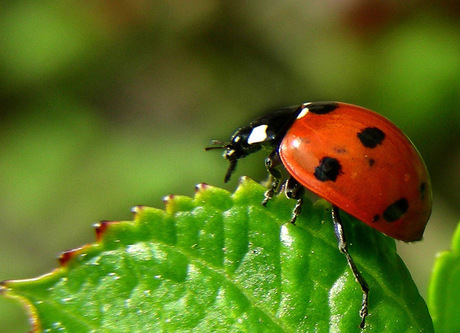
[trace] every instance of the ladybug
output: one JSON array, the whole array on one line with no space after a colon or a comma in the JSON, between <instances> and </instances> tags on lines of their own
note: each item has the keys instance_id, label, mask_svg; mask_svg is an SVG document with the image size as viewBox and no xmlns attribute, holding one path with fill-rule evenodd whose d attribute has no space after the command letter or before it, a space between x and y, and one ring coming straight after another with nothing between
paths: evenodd
<instances>
[{"instance_id":1,"label":"ladybug","mask_svg":"<svg viewBox=\"0 0 460 333\"><path fill-rule=\"evenodd\" d=\"M228 142L212 141L213 145L205 150L224 149L224 156L230 164L224 180L228 182L237 165L238 160L266 147L272 151L265 160L265 165L270 177L269 186L262 204L266 205L272 197L284 188L285 195L289 198L297 200L290 223L294 223L301 210L304 191L307 189L330 202L332 206L332 219L339 249L346 257L349 266L363 293L362 305L360 310L361 328L365 327L365 319L368 313L368 285L361 275L348 252L346 239L340 217L340 210L344 211L392 238L408 242L420 240L431 213L432 197L430 178L425 165L417 150L405 134L386 118L370 110L354 105L338 102L310 102L282 109L256 119L247 126L237 129ZM280 171L283 166L289 176L281 187L282 175Z\"/></svg>"}]
</instances>

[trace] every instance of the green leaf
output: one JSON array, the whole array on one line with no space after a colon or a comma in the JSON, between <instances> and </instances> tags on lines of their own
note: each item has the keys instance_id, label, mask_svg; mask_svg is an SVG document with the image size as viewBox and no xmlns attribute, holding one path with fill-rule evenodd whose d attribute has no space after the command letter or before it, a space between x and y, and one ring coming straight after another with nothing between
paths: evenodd
<instances>
[{"instance_id":1,"label":"green leaf","mask_svg":"<svg viewBox=\"0 0 460 333\"><path fill-rule=\"evenodd\" d=\"M346 260L338 250L330 216L330 205L322 199L313 204L307 201L295 226L288 223L294 203L280 194L264 207L261 203L265 188L244 177L235 194L205 185L198 186L195 197L171 196L166 198L166 211L145 207L136 207L134 222L102 222L97 228L97 242L67 253L61 257L61 266L51 273L35 279L2 282L4 295L22 300L28 306L37 330L52 332L62 331L83 332L94 330L116 332L176 331L301 332L359 332L359 312L362 294L347 265ZM343 213L342 217L349 242L349 250L370 287L370 306L365 331L384 332L432 332L432 324L427 309L402 261L396 253L394 241Z\"/></svg>"},{"instance_id":2,"label":"green leaf","mask_svg":"<svg viewBox=\"0 0 460 333\"><path fill-rule=\"evenodd\" d=\"M452 250L439 253L435 263L428 291L428 304L435 328L437 333L446 333L450 332L455 333L460 332L460 240L460 223L454 234L452 241Z\"/></svg>"}]
</instances>

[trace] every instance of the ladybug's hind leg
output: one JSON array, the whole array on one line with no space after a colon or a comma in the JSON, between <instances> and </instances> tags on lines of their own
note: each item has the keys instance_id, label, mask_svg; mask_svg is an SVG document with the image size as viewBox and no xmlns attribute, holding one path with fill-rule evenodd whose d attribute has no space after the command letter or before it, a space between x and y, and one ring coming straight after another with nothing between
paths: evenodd
<instances>
[{"instance_id":1,"label":"ladybug's hind leg","mask_svg":"<svg viewBox=\"0 0 460 333\"><path fill-rule=\"evenodd\" d=\"M339 250L345 255L346 259L355 279L360 286L363 293L362 303L361 307L360 314L361 319L360 328L364 328L365 324L365 320L368 313L368 298L369 288L366 281L358 270L351 256L348 251L346 239L341 219L340 218L339 211L338 207L332 205L332 219L334 226L335 233L338 243Z\"/></svg>"},{"instance_id":2,"label":"ladybug's hind leg","mask_svg":"<svg viewBox=\"0 0 460 333\"><path fill-rule=\"evenodd\" d=\"M265 159L265 164L267 171L269 174L269 189L265 192L264 196L264 200L262 201L262 205L266 205L269 200L272 199L275 194L278 193L280 181L282 177L280 172L277 168L281 165L281 161L277 149L276 149Z\"/></svg>"},{"instance_id":3,"label":"ladybug's hind leg","mask_svg":"<svg viewBox=\"0 0 460 333\"><path fill-rule=\"evenodd\" d=\"M303 197L305 190L303 186L296 180L291 176L286 182L285 185L285 195L290 199L295 199L298 201L297 202L292 213L291 223L294 224L297 218L301 211L301 208L303 204Z\"/></svg>"}]
</instances>

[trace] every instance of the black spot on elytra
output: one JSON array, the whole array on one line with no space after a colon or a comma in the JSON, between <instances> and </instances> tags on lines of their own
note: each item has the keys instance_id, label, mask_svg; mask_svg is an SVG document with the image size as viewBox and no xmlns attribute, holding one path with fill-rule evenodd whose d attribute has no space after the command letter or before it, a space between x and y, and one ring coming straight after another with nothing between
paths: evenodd
<instances>
[{"instance_id":1,"label":"black spot on elytra","mask_svg":"<svg viewBox=\"0 0 460 333\"><path fill-rule=\"evenodd\" d=\"M370 158L369 157L368 162L369 166L372 167L374 165L375 161L374 159Z\"/></svg>"},{"instance_id":2,"label":"black spot on elytra","mask_svg":"<svg viewBox=\"0 0 460 333\"><path fill-rule=\"evenodd\" d=\"M424 181L422 184L421 182L419 189L420 193L422 196L422 201L425 197L426 188L426 184Z\"/></svg>"},{"instance_id":3,"label":"black spot on elytra","mask_svg":"<svg viewBox=\"0 0 460 333\"><path fill-rule=\"evenodd\" d=\"M385 133L383 131L376 127L367 127L357 134L358 137L361 142L365 147L370 148L374 148L378 145L381 144L385 137Z\"/></svg>"},{"instance_id":4,"label":"black spot on elytra","mask_svg":"<svg viewBox=\"0 0 460 333\"><path fill-rule=\"evenodd\" d=\"M372 222L376 222L380 219L380 215L378 214L377 214L373 216L372 221Z\"/></svg>"},{"instance_id":5,"label":"black spot on elytra","mask_svg":"<svg viewBox=\"0 0 460 333\"><path fill-rule=\"evenodd\" d=\"M393 222L401 218L403 214L404 214L408 211L409 205L407 199L403 198L402 198L387 207L383 213L383 218L388 222Z\"/></svg>"},{"instance_id":6,"label":"black spot on elytra","mask_svg":"<svg viewBox=\"0 0 460 333\"><path fill-rule=\"evenodd\" d=\"M425 192L426 188L426 183L424 182L423 181L420 185L419 189L422 194Z\"/></svg>"},{"instance_id":7,"label":"black spot on elytra","mask_svg":"<svg viewBox=\"0 0 460 333\"><path fill-rule=\"evenodd\" d=\"M315 169L314 176L319 180L324 182L329 180L332 181L336 181L337 177L341 172L341 168L342 168L338 160L334 158L325 156L321 159L320 163Z\"/></svg>"},{"instance_id":8,"label":"black spot on elytra","mask_svg":"<svg viewBox=\"0 0 460 333\"><path fill-rule=\"evenodd\" d=\"M316 114L321 115L327 114L333 111L340 106L337 103L333 102L311 102L313 103L308 103L306 106L309 112Z\"/></svg>"}]
</instances>

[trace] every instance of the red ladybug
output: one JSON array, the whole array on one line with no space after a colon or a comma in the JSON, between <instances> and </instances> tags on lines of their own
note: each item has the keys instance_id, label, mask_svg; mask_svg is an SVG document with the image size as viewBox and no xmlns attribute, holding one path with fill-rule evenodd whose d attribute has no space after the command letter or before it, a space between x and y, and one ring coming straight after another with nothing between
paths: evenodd
<instances>
[{"instance_id":1,"label":"red ladybug","mask_svg":"<svg viewBox=\"0 0 460 333\"><path fill-rule=\"evenodd\" d=\"M431 212L432 198L430 179L425 165L417 150L403 132L383 116L362 107L336 102L310 102L276 111L253 121L247 126L237 129L228 143L213 141L213 146L205 149L225 149L224 156L231 163L225 177L226 183L234 171L238 160L263 148L268 148L272 151L264 162L271 177L271 186L265 194L264 205L280 190L281 174L278 167L284 167L290 175L284 185L285 194L289 198L297 199L291 222L294 223L301 210L304 187L332 203L332 217L340 249L345 255L355 277L363 291L360 326L364 327L367 312L368 292L367 284L360 274L347 250L347 246L339 214L339 208L372 227L396 239L406 241L416 241L421 239Z\"/></svg>"}]
</instances>

